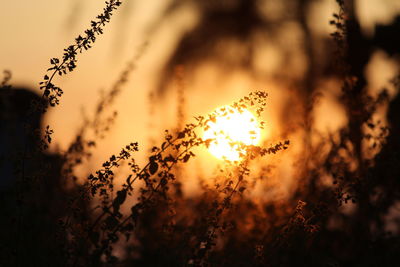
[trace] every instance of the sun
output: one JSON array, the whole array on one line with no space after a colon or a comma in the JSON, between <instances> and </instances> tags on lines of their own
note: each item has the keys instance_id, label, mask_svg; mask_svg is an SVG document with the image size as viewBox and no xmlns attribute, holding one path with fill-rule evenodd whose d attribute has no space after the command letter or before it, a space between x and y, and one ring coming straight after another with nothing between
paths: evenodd
<instances>
[{"instance_id":1,"label":"sun","mask_svg":"<svg viewBox=\"0 0 400 267\"><path fill-rule=\"evenodd\" d=\"M256 145L259 143L261 135L261 129L255 116L245 108L240 111L231 107L227 106L219 109L224 112L224 115L218 116L212 121L207 124L208 128L204 131L203 140L211 139L212 140L209 144L208 148L211 154L220 159L223 159L231 161L241 161L241 154L245 153L244 149L240 149L240 144L249 145Z\"/></svg>"}]
</instances>

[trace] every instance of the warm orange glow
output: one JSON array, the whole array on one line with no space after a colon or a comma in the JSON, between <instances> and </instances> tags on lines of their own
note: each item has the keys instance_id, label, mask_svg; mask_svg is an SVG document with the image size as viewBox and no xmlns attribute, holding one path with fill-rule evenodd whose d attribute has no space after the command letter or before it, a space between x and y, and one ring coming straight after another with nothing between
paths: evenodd
<instances>
[{"instance_id":1,"label":"warm orange glow","mask_svg":"<svg viewBox=\"0 0 400 267\"><path fill-rule=\"evenodd\" d=\"M204 140L211 139L213 140L208 147L209 151L216 157L220 159L225 159L231 161L238 161L242 158L240 154L246 152L241 150L239 144L250 145L256 145L260 142L261 131L257 119L250 111L246 110L239 111L230 107L224 107L227 111L226 115L222 116L216 117L215 122L211 122L208 124L209 128L204 133L203 138Z\"/></svg>"}]
</instances>

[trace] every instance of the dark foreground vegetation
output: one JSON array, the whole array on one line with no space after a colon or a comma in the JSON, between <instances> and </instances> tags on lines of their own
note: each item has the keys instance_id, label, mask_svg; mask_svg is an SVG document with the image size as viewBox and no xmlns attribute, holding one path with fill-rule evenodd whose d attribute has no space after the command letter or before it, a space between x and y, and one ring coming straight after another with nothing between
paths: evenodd
<instances>
[{"instance_id":1,"label":"dark foreground vegetation","mask_svg":"<svg viewBox=\"0 0 400 267\"><path fill-rule=\"evenodd\" d=\"M200 177L201 193L187 196L182 187L186 164L196 159L194 148L209 145L215 140L203 140L199 132L218 116L226 116L228 111L222 109L180 124L180 129L167 131L163 140L157 140L144 166L134 161L140 145L134 141L121 148L88 177L77 177L76 169L87 161L96 145L113 125L115 113L107 113L135 67L135 62L143 51L138 53L114 84L98 102L94 115L86 120L66 152L50 154L47 150L52 141L52 126L43 126L42 120L48 109L57 107L64 91L56 85L57 77L67 75L76 68L79 55L94 46L121 4L119 0L109 0L102 14L90 23L90 28L76 38L75 43L65 49L62 58L53 58L40 86L42 95L38 96L27 89L14 87L10 84L11 72L5 72L0 91L0 215L0 266L400 266L400 94L400 75L391 81L397 92L392 98L385 89L375 96L368 95L365 69L374 50L379 49L397 60L400 52L400 16L390 25L376 27L373 37L363 35L351 1L337 0L338 10L331 18L332 34L328 39L332 48L322 71L316 60L311 39L304 44L309 67L305 77L297 82L299 101L303 107L303 129L306 134L302 159L295 164L297 187L286 200L261 200L250 196L258 181L273 179L275 166L268 159L283 157L292 146L286 135L267 146L250 146L233 144L243 154L240 162L224 162L214 177ZM166 68L165 76L159 83L166 83L176 65L194 65L212 49L208 45L223 35L244 40L254 28L269 31L268 23L257 15L255 0L244 0L230 9L198 5L203 18L195 30L183 36ZM341 81L340 99L347 117L346 125L338 131L316 143L310 141L313 134L312 114L317 94L317 79L330 75ZM260 117L270 101L265 91L255 91L230 105L237 110L248 108ZM299 1L295 15L307 38L306 12L302 9L308 1ZM383 106L387 107L387 124L374 120L374 114ZM122 182L115 183L116 174L122 165L126 170ZM180 1L175 2L168 11L172 13ZM238 63L247 67L246 60ZM378 152L370 156L369 150Z\"/></svg>"}]
</instances>

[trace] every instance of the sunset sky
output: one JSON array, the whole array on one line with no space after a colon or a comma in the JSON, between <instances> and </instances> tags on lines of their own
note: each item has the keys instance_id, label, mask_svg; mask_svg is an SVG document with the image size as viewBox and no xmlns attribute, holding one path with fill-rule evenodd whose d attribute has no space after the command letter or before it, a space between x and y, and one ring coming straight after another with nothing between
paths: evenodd
<instances>
[{"instance_id":1,"label":"sunset sky","mask_svg":"<svg viewBox=\"0 0 400 267\"><path fill-rule=\"evenodd\" d=\"M103 153L98 153L95 162L102 162L103 156L131 141L139 141L146 150L149 144L149 137L158 138L163 135L163 129L172 129L175 124L177 98L175 89L171 89L158 100L154 113L150 119L149 93L155 90L160 73L181 35L195 27L199 17L195 10L190 4L184 5L176 12L160 19L169 1L131 1L124 2L120 9L115 12L110 24L105 26L105 34L99 37L93 48L78 56L78 68L65 78L57 78L56 82L65 92L61 99L61 104L46 114L46 124L50 124L55 131L55 141L52 148L65 149L81 124L82 112L90 115L102 89L107 90L117 78L127 63L145 42L149 43L137 65L137 69L129 76L130 81L116 101L114 106L119 115L114 128L98 149ZM49 65L49 58L60 57L64 48L73 42L74 38L88 27L89 23L102 9L104 1L94 0L83 1L72 0L4 1L0 2L2 13L0 19L0 33L2 37L0 55L0 69L12 70L13 77L11 82L15 86L26 86L38 92L38 84ZM281 100L286 99L291 89L273 79L275 74L286 73L295 77L302 77L306 62L301 52L296 48L302 41L296 25L289 22L280 30L279 36L293 47L292 62L287 65L276 43L265 41L262 37L254 61L255 67L264 78L260 79L242 69L232 70L228 76L212 62L206 61L185 77L186 110L187 120L196 115L204 114L220 106L228 104L255 89L264 89L270 94L269 105L265 117L269 126L264 135L279 137L279 122L276 114L282 111ZM383 0L359 0L357 4L357 12L365 33L372 34L376 23L390 23L400 11L400 1ZM321 81L321 88L329 88L317 109L316 127L322 130L334 130L345 122L344 114L335 98L340 87L334 80ZM309 8L309 16L307 20L313 30L313 38L327 37L333 28L328 24L331 15L337 8L334 0L314 1ZM378 90L395 72L394 63L383 54L378 52L374 57L369 68L372 90ZM278 16L284 13L280 4L275 4L259 7ZM328 114L336 113L335 118L326 120Z\"/></svg>"},{"instance_id":2,"label":"sunset sky","mask_svg":"<svg viewBox=\"0 0 400 267\"><path fill-rule=\"evenodd\" d=\"M0 236L0 266L10 266L304 266L400 266L400 0L0 0Z\"/></svg>"}]
</instances>

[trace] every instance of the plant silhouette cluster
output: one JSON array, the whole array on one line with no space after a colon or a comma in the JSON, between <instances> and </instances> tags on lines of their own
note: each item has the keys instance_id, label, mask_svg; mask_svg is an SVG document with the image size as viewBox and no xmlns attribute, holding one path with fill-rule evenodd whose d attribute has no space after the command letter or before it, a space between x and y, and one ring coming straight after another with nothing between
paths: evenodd
<instances>
[{"instance_id":1,"label":"plant silhouette cluster","mask_svg":"<svg viewBox=\"0 0 400 267\"><path fill-rule=\"evenodd\" d=\"M89 49L90 49L96 40L97 36L103 34L103 29L107 22L109 23L114 10L121 5L121 1L115 0L106 1L106 6L101 14L96 17L96 20L91 20L91 27L85 31L83 36L79 35L75 40L75 44L71 45L64 49L64 51L62 59L56 58L49 59L52 66L47 71L51 73L48 75L44 75L43 80L40 84L40 87L43 91L43 99L46 101L40 107L44 112L49 104L53 107L59 104L59 99L63 93L62 89L53 84L53 79L56 74L61 76L73 71L76 67L77 57L76 59L77 54Z\"/></svg>"},{"instance_id":2,"label":"plant silhouette cluster","mask_svg":"<svg viewBox=\"0 0 400 267\"><path fill-rule=\"evenodd\" d=\"M87 216L72 202L70 208L75 218L68 217L62 224L63 228L72 234L80 235L73 238L79 240L84 236L89 244L85 244L94 248L90 255L84 255L91 259L91 264L98 265L103 255L108 263L112 263L116 260L112 253L114 247L123 235L128 241L131 236L135 236L135 231L141 219L141 215L161 205L170 210L174 209L173 196L170 189L177 179L173 171L178 164L185 164L195 156L193 149L200 146L207 146L215 140L210 139L204 140L195 132L207 128L209 122L214 121L216 117L229 115L224 107L204 117L200 116L196 117L196 123L187 124L184 129L174 134L165 131L165 141L158 147L152 147L152 154L144 167L140 167L133 158L133 153L138 151L138 143L132 143L123 148L118 155L111 156L109 160L103 163L103 169L96 171L95 175L89 175L84 186L84 190L78 199L88 198L101 200L101 207L95 217L83 219ZM221 203L214 216L214 222L209 226L213 233L202 242L207 242L207 249L211 248L216 237L215 231L220 227L219 219L224 210L230 207L231 198L237 193L242 193L246 187L239 187L250 170L246 168L247 161L258 157L276 153L287 148L290 142L286 141L267 148L263 148L256 146L247 146L243 144L238 148L247 159L240 163L232 164L234 171L230 173L228 183L224 189L226 195ZM264 107L267 94L260 91L251 94L230 107L240 110L257 106L255 112L260 115ZM113 180L115 171L120 165L122 161L127 161L131 173L127 175L125 182L112 199L111 193L115 190ZM136 203L130 207L128 214L121 213L121 207L130 199L134 199ZM136 184L142 182L143 186L137 188ZM71 223L77 221L81 222L79 224ZM83 250L80 247L76 253ZM138 190L139 195L133 193Z\"/></svg>"}]
</instances>

